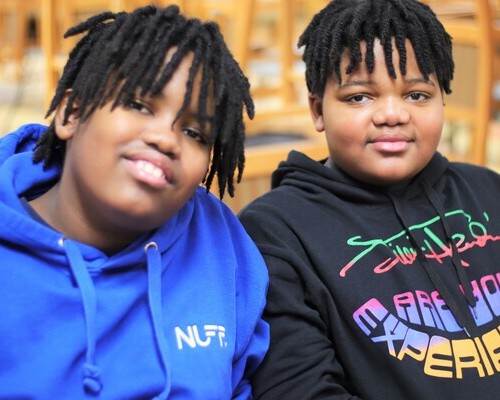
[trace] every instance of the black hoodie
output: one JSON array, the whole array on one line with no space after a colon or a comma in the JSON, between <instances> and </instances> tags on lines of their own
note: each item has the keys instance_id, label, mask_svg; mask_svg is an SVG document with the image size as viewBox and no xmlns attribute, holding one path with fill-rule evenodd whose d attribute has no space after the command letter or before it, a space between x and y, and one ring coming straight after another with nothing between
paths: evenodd
<instances>
[{"instance_id":1,"label":"black hoodie","mask_svg":"<svg viewBox=\"0 0 500 400\"><path fill-rule=\"evenodd\" d=\"M282 162L272 177L272 190L243 210L239 217L267 260L271 280L265 317L271 324L271 348L253 382L256 398L277 400L284 399L405 399L500 399L500 176L490 170L466 164L450 163L439 154L435 155L427 167L410 182L385 188L360 183L337 169L327 167L298 152L291 152L286 162Z\"/></svg>"}]
</instances>

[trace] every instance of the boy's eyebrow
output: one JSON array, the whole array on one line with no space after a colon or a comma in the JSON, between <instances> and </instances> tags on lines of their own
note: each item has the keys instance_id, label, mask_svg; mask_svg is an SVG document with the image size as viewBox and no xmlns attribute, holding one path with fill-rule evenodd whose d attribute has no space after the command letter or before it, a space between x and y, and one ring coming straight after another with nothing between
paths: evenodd
<instances>
[{"instance_id":1,"label":"boy's eyebrow","mask_svg":"<svg viewBox=\"0 0 500 400\"><path fill-rule=\"evenodd\" d=\"M342 83L339 85L339 89L341 89L352 86L356 86L369 85L374 84L374 81L370 80L363 80L359 79L361 80L352 80L346 81Z\"/></svg>"},{"instance_id":2,"label":"boy's eyebrow","mask_svg":"<svg viewBox=\"0 0 500 400\"><path fill-rule=\"evenodd\" d=\"M190 110L190 107L187 107L185 111L184 109L184 114L191 118L198 119L200 118L200 114L196 111L194 110ZM152 95L149 93L141 97L153 99L157 98L160 99L164 99L167 97L163 92L159 92L158 94ZM209 114L205 117L207 118L207 122L212 123L215 119L215 115L211 114Z\"/></svg>"},{"instance_id":3,"label":"boy's eyebrow","mask_svg":"<svg viewBox=\"0 0 500 400\"><path fill-rule=\"evenodd\" d=\"M372 80L358 79L359 80L354 80L346 81L339 85L339 89L341 89L353 86L372 85L376 83ZM423 83L435 86L435 83L430 79L426 79L423 77L417 77L419 78L404 79L405 84L414 83Z\"/></svg>"},{"instance_id":4,"label":"boy's eyebrow","mask_svg":"<svg viewBox=\"0 0 500 400\"><path fill-rule=\"evenodd\" d=\"M405 83L423 83L435 86L435 84L430 78L426 79L424 77L420 77L418 78L414 78L406 80L405 78Z\"/></svg>"},{"instance_id":5,"label":"boy's eyebrow","mask_svg":"<svg viewBox=\"0 0 500 400\"><path fill-rule=\"evenodd\" d=\"M200 114L196 111L191 111L187 109L185 111L186 116L190 118L193 118L198 120L200 118ZM212 124L215 119L215 116L211 114L207 114L206 117L207 122Z\"/></svg>"}]
</instances>

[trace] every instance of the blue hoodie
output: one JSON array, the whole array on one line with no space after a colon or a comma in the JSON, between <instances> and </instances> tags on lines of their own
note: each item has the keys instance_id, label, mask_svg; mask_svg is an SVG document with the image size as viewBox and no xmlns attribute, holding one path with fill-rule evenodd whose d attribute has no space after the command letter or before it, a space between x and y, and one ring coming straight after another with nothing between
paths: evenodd
<instances>
[{"instance_id":1,"label":"blue hoodie","mask_svg":"<svg viewBox=\"0 0 500 400\"><path fill-rule=\"evenodd\" d=\"M32 200L57 182L61 172L60 164L44 171L41 164L32 164L32 148L47 127L34 124L24 126L0 140L0 346L0 399L164 399L244 399L252 397L248 377L261 362L268 347L269 328L261 318L268 281L266 268L258 251L229 209L201 186L183 208L158 230L142 237L118 253L110 256L93 247L68 239L36 218L21 199Z\"/></svg>"}]
</instances>

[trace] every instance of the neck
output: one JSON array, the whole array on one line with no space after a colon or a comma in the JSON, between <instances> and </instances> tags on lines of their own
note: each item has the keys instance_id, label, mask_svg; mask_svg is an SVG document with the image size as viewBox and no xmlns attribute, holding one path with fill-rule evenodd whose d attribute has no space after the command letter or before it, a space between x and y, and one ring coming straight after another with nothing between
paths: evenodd
<instances>
[{"instance_id":1,"label":"neck","mask_svg":"<svg viewBox=\"0 0 500 400\"><path fill-rule=\"evenodd\" d=\"M78 212L79 207L68 203L67 199L59 195L60 184L58 183L48 191L30 202L31 206L46 223L54 229L60 232L66 237L97 248L109 254L115 253L124 248L139 236L140 233L132 233L119 230L111 232L100 227L98 223L93 224L92 219Z\"/></svg>"}]
</instances>

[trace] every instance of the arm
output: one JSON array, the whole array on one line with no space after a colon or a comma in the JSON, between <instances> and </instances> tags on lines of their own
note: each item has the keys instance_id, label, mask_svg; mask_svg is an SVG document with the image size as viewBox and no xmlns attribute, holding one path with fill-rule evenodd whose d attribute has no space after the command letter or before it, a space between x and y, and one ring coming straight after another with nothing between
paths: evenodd
<instances>
[{"instance_id":1,"label":"arm","mask_svg":"<svg viewBox=\"0 0 500 400\"><path fill-rule=\"evenodd\" d=\"M238 265L235 274L236 295L235 299L236 315L236 326L237 338L232 367L232 399L244 400L252 398L252 390L250 380L251 376L262 362L269 345L269 324L263 320L262 315L265 305L269 279L265 263L259 251L240 223L234 216L231 211L224 209L230 214L226 221L231 232L232 243Z\"/></svg>"},{"instance_id":2,"label":"arm","mask_svg":"<svg viewBox=\"0 0 500 400\"><path fill-rule=\"evenodd\" d=\"M233 382L235 382L236 386L233 391L232 399L244 400L252 398L252 390L250 380L250 378L264 358L265 352L269 344L269 325L261 319L259 319L254 332L243 354L236 359L233 364Z\"/></svg>"},{"instance_id":3,"label":"arm","mask_svg":"<svg viewBox=\"0 0 500 400\"><path fill-rule=\"evenodd\" d=\"M241 216L243 224L262 252L269 270L270 284L264 318L269 322L271 329L271 340L270 347L265 359L252 379L255 398L267 400L282 399L336 399L359 399L349 393L347 378L342 366L337 358L331 334L332 330L325 321L333 306L327 299L330 295L311 265L297 237L285 223L281 223L269 216L263 217L257 213L246 213Z\"/></svg>"}]
</instances>

